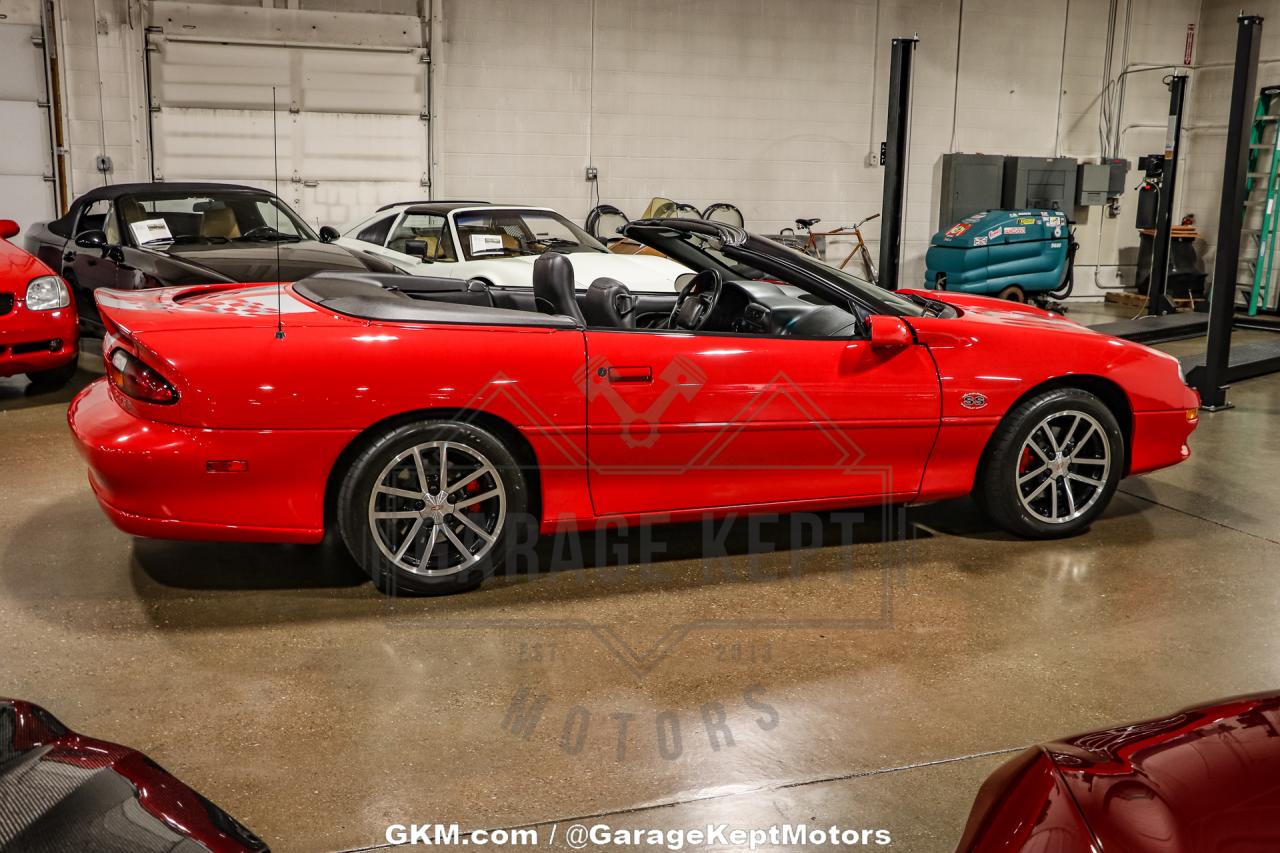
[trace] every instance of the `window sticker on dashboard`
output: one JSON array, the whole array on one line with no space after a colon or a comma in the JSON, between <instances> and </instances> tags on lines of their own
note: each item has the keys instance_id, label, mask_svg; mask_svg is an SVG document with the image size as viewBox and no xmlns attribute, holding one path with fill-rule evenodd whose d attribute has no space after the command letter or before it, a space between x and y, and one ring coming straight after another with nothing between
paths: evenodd
<instances>
[{"instance_id":1,"label":"window sticker on dashboard","mask_svg":"<svg viewBox=\"0 0 1280 853\"><path fill-rule=\"evenodd\" d=\"M497 252L502 252L504 247L501 235L487 234L471 234L470 238L471 252L473 255Z\"/></svg>"},{"instance_id":2,"label":"window sticker on dashboard","mask_svg":"<svg viewBox=\"0 0 1280 853\"><path fill-rule=\"evenodd\" d=\"M158 242L173 242L173 238L166 221L162 218L155 218L129 223L138 245L143 245Z\"/></svg>"}]
</instances>

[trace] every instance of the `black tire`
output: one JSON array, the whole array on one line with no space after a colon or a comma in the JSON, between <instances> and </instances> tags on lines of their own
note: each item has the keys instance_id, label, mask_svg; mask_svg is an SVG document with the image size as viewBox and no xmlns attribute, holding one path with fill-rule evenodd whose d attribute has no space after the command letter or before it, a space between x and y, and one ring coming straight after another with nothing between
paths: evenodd
<instances>
[{"instance_id":1,"label":"black tire","mask_svg":"<svg viewBox=\"0 0 1280 853\"><path fill-rule=\"evenodd\" d=\"M984 512L1001 527L1024 538L1045 539L1067 537L1084 529L1106 508L1122 476L1125 456L1124 437L1114 415L1098 397L1080 389L1062 388L1039 393L1011 410L999 424L984 454L973 495Z\"/></svg>"},{"instance_id":2,"label":"black tire","mask_svg":"<svg viewBox=\"0 0 1280 853\"><path fill-rule=\"evenodd\" d=\"M1026 292L1018 285L1010 285L999 291L998 298L1018 303L1027 303L1027 298Z\"/></svg>"},{"instance_id":3,"label":"black tire","mask_svg":"<svg viewBox=\"0 0 1280 853\"><path fill-rule=\"evenodd\" d=\"M406 424L377 437L354 458L343 478L337 498L337 519L340 533L353 557L383 593L448 594L473 590L506 561L521 538L532 533L528 479L510 448L490 432L471 423L440 420ZM446 508L478 494L482 495L500 491L501 497L488 498L465 516L495 536L489 544L461 523L462 509ZM460 478L447 474L453 486L437 516L428 502L439 499L439 448L444 447L450 469L468 471ZM430 491L437 491L435 496L410 497L402 493L416 491L419 475L412 458L416 447ZM478 558L469 565L447 533L443 524ZM418 511L420 516L373 519L373 512L406 514ZM391 546L411 540L400 561ZM429 555L422 553L432 541L433 530L438 539ZM373 491L379 485L396 489L397 494ZM469 483L462 482L471 475L477 476ZM486 474L483 463L493 471Z\"/></svg>"},{"instance_id":4,"label":"black tire","mask_svg":"<svg viewBox=\"0 0 1280 853\"><path fill-rule=\"evenodd\" d=\"M69 383L74 376L78 368L78 355L65 364L59 367L43 371L29 373L25 374L34 388L40 391L48 391L57 390Z\"/></svg>"}]
</instances>

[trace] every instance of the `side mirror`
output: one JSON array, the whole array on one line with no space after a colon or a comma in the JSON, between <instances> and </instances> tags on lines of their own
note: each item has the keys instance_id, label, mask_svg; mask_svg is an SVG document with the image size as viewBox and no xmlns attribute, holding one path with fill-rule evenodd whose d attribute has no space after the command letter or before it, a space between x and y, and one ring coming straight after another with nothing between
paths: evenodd
<instances>
[{"instance_id":1,"label":"side mirror","mask_svg":"<svg viewBox=\"0 0 1280 853\"><path fill-rule=\"evenodd\" d=\"M422 241L408 240L405 245L404 253L424 261L429 260L426 258L427 244Z\"/></svg>"},{"instance_id":2,"label":"side mirror","mask_svg":"<svg viewBox=\"0 0 1280 853\"><path fill-rule=\"evenodd\" d=\"M0 219L0 238L7 239L17 236L20 232L20 226L14 220L6 219Z\"/></svg>"},{"instance_id":3,"label":"side mirror","mask_svg":"<svg viewBox=\"0 0 1280 853\"><path fill-rule=\"evenodd\" d=\"M92 249L104 250L108 248L109 244L105 233L100 230L87 230L77 235L74 241L76 246L85 249Z\"/></svg>"},{"instance_id":4,"label":"side mirror","mask_svg":"<svg viewBox=\"0 0 1280 853\"><path fill-rule=\"evenodd\" d=\"M324 243L329 243L337 239L341 236L339 231L332 226L327 225L320 227L319 234L319 240Z\"/></svg>"},{"instance_id":5,"label":"side mirror","mask_svg":"<svg viewBox=\"0 0 1280 853\"><path fill-rule=\"evenodd\" d=\"M888 315L877 315L869 319L871 348L875 350L893 350L900 349L914 344L914 336L909 326L899 317Z\"/></svg>"}]
</instances>

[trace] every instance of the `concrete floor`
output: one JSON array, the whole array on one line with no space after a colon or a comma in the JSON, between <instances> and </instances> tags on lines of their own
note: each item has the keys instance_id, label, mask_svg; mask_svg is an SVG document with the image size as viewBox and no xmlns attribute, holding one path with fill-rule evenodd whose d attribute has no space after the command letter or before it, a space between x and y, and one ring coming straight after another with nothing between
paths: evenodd
<instances>
[{"instance_id":1,"label":"concrete floor","mask_svg":"<svg viewBox=\"0 0 1280 853\"><path fill-rule=\"evenodd\" d=\"M579 815L617 827L691 827L714 819L751 827L787 822L890 829L896 851L935 851L954 846L979 783L1013 750L1048 738L1166 712L1190 703L1279 686L1280 512L1280 376L1242 383L1230 391L1235 410L1205 416L1183 466L1125 482L1107 514L1079 539L1043 544L1015 540L987 526L967 500L912 509L906 535L885 538L878 512L857 527L856 543L702 562L690 527L660 528L671 554L646 566L617 565L606 555L615 542L580 538L568 569L493 581L475 594L435 599L388 599L378 595L337 548L213 545L134 540L110 527L90 495L63 421L71 392L29 397L22 379L0 380L0 693L40 702L77 730L140 748L263 835L278 851L350 849L381 844L387 823L457 822L472 828L572 822ZM533 731L512 733L507 712L521 691L546 700ZM750 532L734 530L729 548L745 551ZM631 714L620 755L619 716Z\"/></svg>"}]
</instances>

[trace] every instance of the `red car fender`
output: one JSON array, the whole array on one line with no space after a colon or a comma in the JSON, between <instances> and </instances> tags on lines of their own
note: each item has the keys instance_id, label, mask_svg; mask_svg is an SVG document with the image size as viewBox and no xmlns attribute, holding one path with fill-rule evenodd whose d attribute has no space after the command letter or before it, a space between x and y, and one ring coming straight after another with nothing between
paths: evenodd
<instances>
[{"instance_id":1,"label":"red car fender","mask_svg":"<svg viewBox=\"0 0 1280 853\"><path fill-rule=\"evenodd\" d=\"M1198 395L1183 383L1176 358L1136 343L1100 334L1067 319L1033 307L987 299L964 299L963 320L927 317L909 319L920 343L927 346L937 365L942 392L942 428L923 483L919 500L930 500L971 489L981 456L998 423L1017 403L1048 383L1073 384L1095 392L1116 409L1117 419L1130 438L1127 474L1139 473L1180 461L1190 454L1185 441L1197 422L1186 413L1199 407ZM1007 353L1004 362L993 362L992 353ZM1065 362L1072 366L1066 373L1061 367Z\"/></svg>"},{"instance_id":2,"label":"red car fender","mask_svg":"<svg viewBox=\"0 0 1280 853\"><path fill-rule=\"evenodd\" d=\"M1082 853L1101 849L1049 756L1038 746L1026 750L1001 766L981 785L957 849L957 853L1019 853L1023 851L1075 851Z\"/></svg>"}]
</instances>

